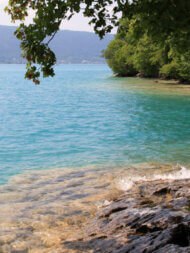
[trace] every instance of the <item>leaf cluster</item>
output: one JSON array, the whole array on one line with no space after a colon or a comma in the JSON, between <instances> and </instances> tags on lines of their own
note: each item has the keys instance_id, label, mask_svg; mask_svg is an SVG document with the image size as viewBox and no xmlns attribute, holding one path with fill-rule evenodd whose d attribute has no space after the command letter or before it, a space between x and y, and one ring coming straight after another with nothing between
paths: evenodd
<instances>
[{"instance_id":1,"label":"leaf cluster","mask_svg":"<svg viewBox=\"0 0 190 253\"><path fill-rule=\"evenodd\" d=\"M178 41L176 41L176 37L174 37L170 34L167 38L167 40L160 40L155 37L149 33L148 29L142 26L143 22L140 22L141 16L135 15L130 19L126 19L128 18L121 19L119 28L114 40L110 42L107 48L104 52L104 56L108 64L116 75L121 76L135 76L138 72L140 76L149 77L156 77L180 79L182 81L190 81L190 50L189 46L184 46L187 42L187 37L185 36ZM139 21L138 26L137 25L137 20ZM137 30L139 31L137 34Z\"/></svg>"},{"instance_id":2,"label":"leaf cluster","mask_svg":"<svg viewBox=\"0 0 190 253\"><path fill-rule=\"evenodd\" d=\"M190 31L189 27L190 23L190 0L100 0L9 0L9 5L4 9L10 15L13 22L17 20L21 21L21 24L14 35L21 41L22 56L28 61L27 67L26 78L31 79L37 84L39 83L39 77L41 73L46 77L54 75L53 67L56 62L55 54L50 49L49 44L56 34L59 29L62 20L70 20L74 14L81 12L85 16L90 18L90 23L101 39L105 34L111 32L112 28L119 25L118 12L124 19L133 20L133 33L136 38L140 38L146 29L147 37L150 36L161 43L163 43L171 37L176 39L172 41L178 49L183 51L189 45L190 39ZM28 16L29 10L33 10L35 14L32 24L26 25L24 23L25 18ZM120 26L120 35L122 38L122 26ZM127 28L123 24L123 29ZM109 10L112 5L112 11Z\"/></svg>"}]
</instances>

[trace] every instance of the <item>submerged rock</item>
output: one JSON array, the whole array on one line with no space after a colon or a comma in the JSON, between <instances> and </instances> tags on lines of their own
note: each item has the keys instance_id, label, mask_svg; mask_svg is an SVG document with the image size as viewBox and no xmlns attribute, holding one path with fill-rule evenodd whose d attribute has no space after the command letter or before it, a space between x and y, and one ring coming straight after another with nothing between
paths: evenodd
<instances>
[{"instance_id":1,"label":"submerged rock","mask_svg":"<svg viewBox=\"0 0 190 253\"><path fill-rule=\"evenodd\" d=\"M101 208L94 219L88 223L85 235L79 236L77 240L65 242L63 252L84 252L125 253L148 253L153 252L157 253L190 252L190 179L165 181L161 180L146 182L138 182L129 190L110 203L108 206Z\"/></svg>"}]
</instances>

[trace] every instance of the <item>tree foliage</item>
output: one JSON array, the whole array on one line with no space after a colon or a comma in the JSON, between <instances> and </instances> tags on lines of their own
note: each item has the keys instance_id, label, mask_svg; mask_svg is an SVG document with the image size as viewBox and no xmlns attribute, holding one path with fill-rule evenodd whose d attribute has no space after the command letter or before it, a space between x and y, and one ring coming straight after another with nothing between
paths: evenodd
<instances>
[{"instance_id":1,"label":"tree foliage","mask_svg":"<svg viewBox=\"0 0 190 253\"><path fill-rule=\"evenodd\" d=\"M5 9L11 16L12 21L20 20L21 24L15 33L16 37L21 41L22 56L27 59L27 67L26 78L31 79L37 84L39 83L39 78L41 71L44 77L55 75L54 74L53 66L56 61L55 55L50 49L49 44L59 29L62 20L69 20L73 15L82 11L83 15L90 18L90 24L94 26L94 30L101 38L107 33L111 32L112 28L118 25L118 19L117 14L120 12L122 16L134 21L133 29L137 37L141 35L145 29L148 35L161 42L165 41L170 37L175 39L173 43L182 51L188 45L190 36L189 26L190 22L190 0L135 0L132 1L128 0L9 0L9 4ZM30 8L36 13L32 24L25 25L24 22ZM113 12L109 12L109 7L113 5ZM36 65L40 66L37 69ZM127 54L130 54L128 50Z\"/></svg>"},{"instance_id":2,"label":"tree foliage","mask_svg":"<svg viewBox=\"0 0 190 253\"><path fill-rule=\"evenodd\" d=\"M140 73L141 76L150 77L159 77L179 79L182 81L190 81L190 47L183 47L181 48L171 35L165 40L154 39L156 38L150 35L149 31L144 26L143 28L140 21L138 28L137 25L136 20L140 20L139 16L135 14L130 20L126 18L121 20L117 35L116 35L114 40L109 44L107 48L104 52L104 56L106 59L108 64L112 69L114 73L120 76L127 76L136 75L136 73ZM187 39L185 38L181 38L180 43ZM137 34L136 32L137 28L140 32Z\"/></svg>"}]
</instances>

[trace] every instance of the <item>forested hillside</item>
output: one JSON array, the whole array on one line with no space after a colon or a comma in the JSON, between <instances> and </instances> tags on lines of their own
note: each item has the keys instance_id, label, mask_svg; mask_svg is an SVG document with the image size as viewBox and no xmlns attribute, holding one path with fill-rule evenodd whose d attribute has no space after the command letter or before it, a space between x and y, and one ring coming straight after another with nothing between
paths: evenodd
<instances>
[{"instance_id":1,"label":"forested hillside","mask_svg":"<svg viewBox=\"0 0 190 253\"><path fill-rule=\"evenodd\" d=\"M113 35L108 35L101 41L98 36L93 33L88 32L74 31L63 30L58 32L58 33L52 41L50 47L54 50L57 57L58 63L103 63L105 62L101 55L101 51L106 48L107 44L113 39ZM19 42L13 34L15 30L15 27L5 26L0 26L0 63L21 63L25 61L20 57L20 53Z\"/></svg>"},{"instance_id":2,"label":"forested hillside","mask_svg":"<svg viewBox=\"0 0 190 253\"><path fill-rule=\"evenodd\" d=\"M135 16L131 19L122 19L120 22L120 26L114 40L110 42L107 48L104 52L104 56L106 59L108 64L115 74L119 76L135 76L137 75L143 77L159 77L167 79L176 79L182 81L190 81L190 50L189 46L190 40L187 33L183 32L181 36L178 39L175 34L171 34L168 36L164 34L160 34L160 41L157 35L154 37L147 28L142 27L141 17ZM165 35L165 41L163 38Z\"/></svg>"}]
</instances>

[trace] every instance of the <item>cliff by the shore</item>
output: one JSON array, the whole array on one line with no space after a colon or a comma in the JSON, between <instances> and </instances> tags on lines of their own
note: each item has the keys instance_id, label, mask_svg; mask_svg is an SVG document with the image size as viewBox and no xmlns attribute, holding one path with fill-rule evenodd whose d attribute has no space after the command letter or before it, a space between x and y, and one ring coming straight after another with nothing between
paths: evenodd
<instances>
[{"instance_id":1,"label":"cliff by the shore","mask_svg":"<svg viewBox=\"0 0 190 253\"><path fill-rule=\"evenodd\" d=\"M78 239L73 241L64 242L64 252L91 252L96 253L100 252L107 253L149 253L153 252L158 253L173 253L190 252L190 179L182 179L180 180L161 180L142 182L138 182L129 190L105 206L101 208L94 219L87 224L86 235L79 235Z\"/></svg>"}]
</instances>

